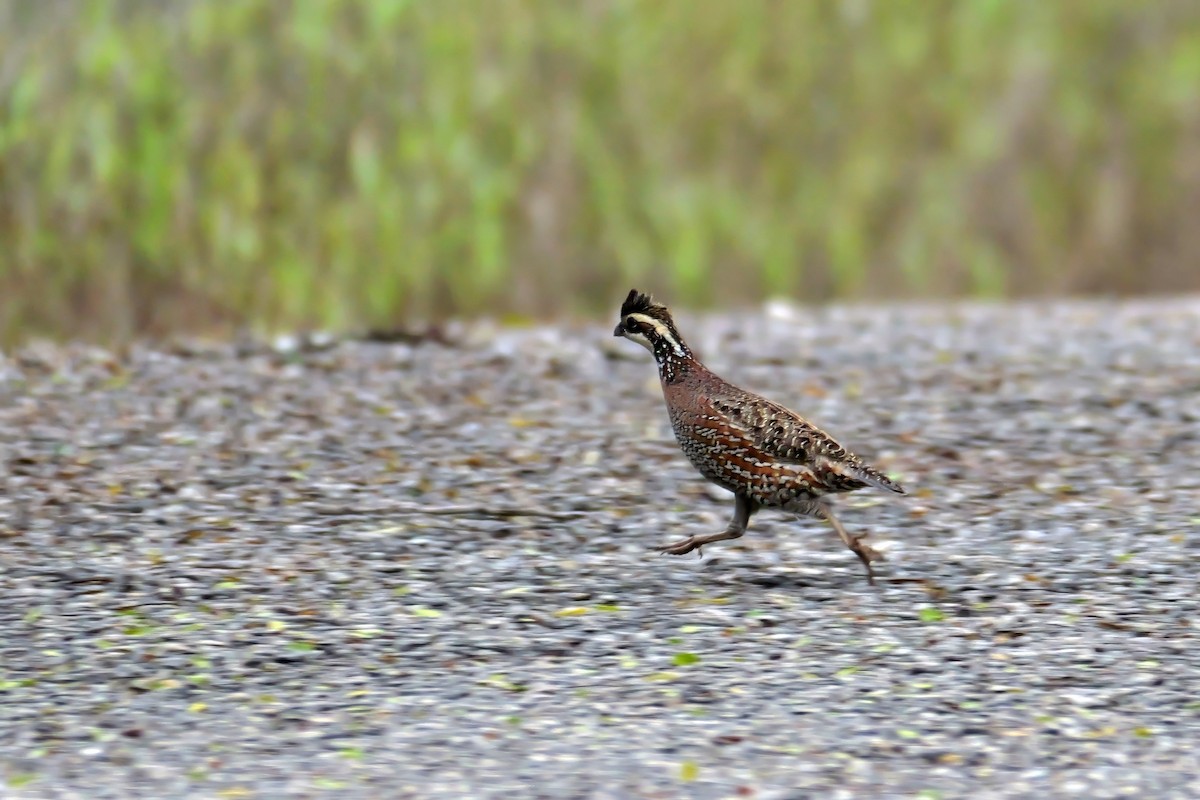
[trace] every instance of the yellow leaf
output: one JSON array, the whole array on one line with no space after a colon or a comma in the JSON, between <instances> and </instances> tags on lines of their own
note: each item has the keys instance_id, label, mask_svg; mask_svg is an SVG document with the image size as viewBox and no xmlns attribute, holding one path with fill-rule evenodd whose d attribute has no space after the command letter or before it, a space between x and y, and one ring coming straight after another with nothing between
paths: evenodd
<instances>
[{"instance_id":1,"label":"yellow leaf","mask_svg":"<svg viewBox=\"0 0 1200 800\"><path fill-rule=\"evenodd\" d=\"M682 762L680 769L680 779L685 782L691 782L697 780L699 773L699 767L695 762L690 760Z\"/></svg>"}]
</instances>

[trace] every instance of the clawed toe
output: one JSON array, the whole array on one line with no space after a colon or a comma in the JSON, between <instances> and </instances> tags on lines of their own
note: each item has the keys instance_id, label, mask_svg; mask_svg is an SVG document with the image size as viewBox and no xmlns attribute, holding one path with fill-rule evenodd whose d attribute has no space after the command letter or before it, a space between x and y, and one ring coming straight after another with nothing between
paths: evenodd
<instances>
[{"instance_id":1,"label":"clawed toe","mask_svg":"<svg viewBox=\"0 0 1200 800\"><path fill-rule=\"evenodd\" d=\"M850 548L860 560L866 570L868 583L873 586L875 585L875 575L871 562L883 560L883 555L859 540L863 537L859 536L854 539Z\"/></svg>"},{"instance_id":2,"label":"clawed toe","mask_svg":"<svg viewBox=\"0 0 1200 800\"><path fill-rule=\"evenodd\" d=\"M883 555L866 544L865 539L870 535L866 531L850 535L851 549L861 549L871 555L873 559L883 559Z\"/></svg>"},{"instance_id":3,"label":"clawed toe","mask_svg":"<svg viewBox=\"0 0 1200 800\"><path fill-rule=\"evenodd\" d=\"M679 555L684 555L694 550L702 557L702 552L700 546L696 544L693 537L664 546L655 546L653 549L657 550L660 554Z\"/></svg>"},{"instance_id":4,"label":"clawed toe","mask_svg":"<svg viewBox=\"0 0 1200 800\"><path fill-rule=\"evenodd\" d=\"M867 563L886 560L883 554L861 541L861 536L855 540L855 546L851 549L862 558Z\"/></svg>"}]
</instances>

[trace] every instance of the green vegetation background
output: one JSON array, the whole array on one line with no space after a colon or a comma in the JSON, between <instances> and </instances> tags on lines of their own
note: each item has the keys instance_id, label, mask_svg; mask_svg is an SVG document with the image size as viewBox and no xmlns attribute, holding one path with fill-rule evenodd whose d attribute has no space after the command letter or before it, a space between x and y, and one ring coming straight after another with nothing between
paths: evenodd
<instances>
[{"instance_id":1,"label":"green vegetation background","mask_svg":"<svg viewBox=\"0 0 1200 800\"><path fill-rule=\"evenodd\" d=\"M901 2L772 0L81 0L0 4L0 342L41 334L105 338L232 325L357 327L446 314L521 316L607 312L629 284L658 288L679 304L708 305L781 294L801 299L1196 290L1200 285L1200 6L1193 0L994 0Z\"/></svg>"}]
</instances>

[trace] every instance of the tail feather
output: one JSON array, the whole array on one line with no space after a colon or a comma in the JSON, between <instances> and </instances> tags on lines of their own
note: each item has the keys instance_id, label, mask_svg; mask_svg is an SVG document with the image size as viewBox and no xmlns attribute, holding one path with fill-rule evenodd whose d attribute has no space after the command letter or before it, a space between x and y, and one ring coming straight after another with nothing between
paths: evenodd
<instances>
[{"instance_id":1,"label":"tail feather","mask_svg":"<svg viewBox=\"0 0 1200 800\"><path fill-rule=\"evenodd\" d=\"M906 490L897 482L876 470L865 465L863 465L854 470L855 477L870 485L880 489L889 491L900 494L907 494Z\"/></svg>"}]
</instances>

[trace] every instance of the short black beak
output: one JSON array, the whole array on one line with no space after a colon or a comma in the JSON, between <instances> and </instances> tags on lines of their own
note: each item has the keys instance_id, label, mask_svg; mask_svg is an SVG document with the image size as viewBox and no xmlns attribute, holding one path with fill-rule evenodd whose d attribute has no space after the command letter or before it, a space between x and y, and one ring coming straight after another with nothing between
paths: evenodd
<instances>
[{"instance_id":1,"label":"short black beak","mask_svg":"<svg viewBox=\"0 0 1200 800\"><path fill-rule=\"evenodd\" d=\"M615 327L613 335L616 337L624 336L625 331L624 330L623 325L624 324L620 323Z\"/></svg>"}]
</instances>

